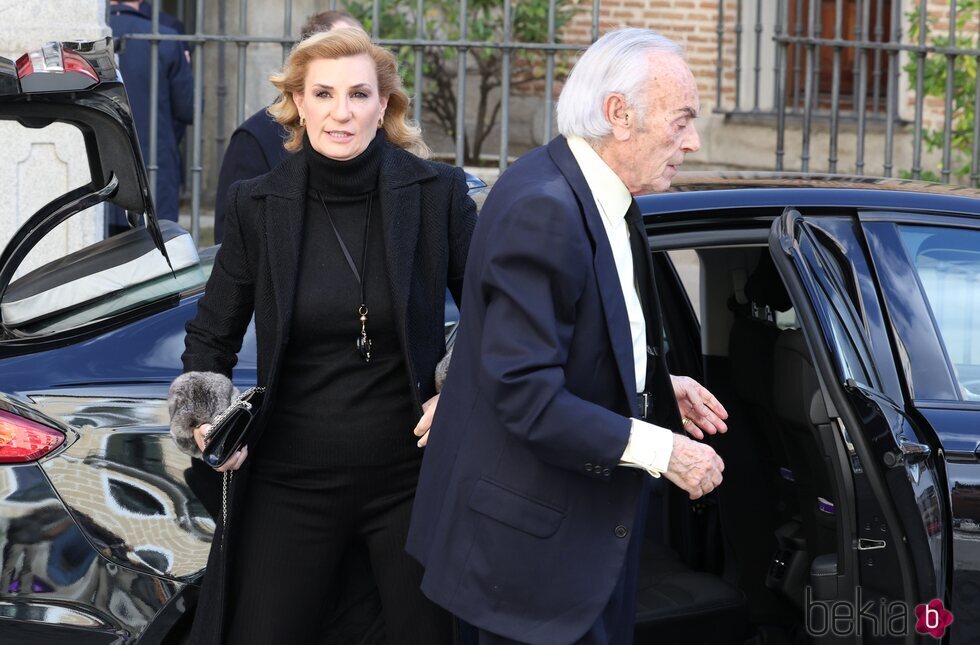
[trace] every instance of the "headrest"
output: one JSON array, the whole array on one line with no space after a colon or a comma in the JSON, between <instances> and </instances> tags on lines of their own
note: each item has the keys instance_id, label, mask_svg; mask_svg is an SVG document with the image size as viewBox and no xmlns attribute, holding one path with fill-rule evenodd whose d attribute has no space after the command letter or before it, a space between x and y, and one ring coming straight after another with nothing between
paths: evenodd
<instances>
[{"instance_id":1,"label":"headrest","mask_svg":"<svg viewBox=\"0 0 980 645\"><path fill-rule=\"evenodd\" d=\"M761 254L759 261L746 283L745 290L746 294L751 301L760 305L766 305L777 311L786 311L793 307L788 294L768 251L764 250Z\"/></svg>"}]
</instances>

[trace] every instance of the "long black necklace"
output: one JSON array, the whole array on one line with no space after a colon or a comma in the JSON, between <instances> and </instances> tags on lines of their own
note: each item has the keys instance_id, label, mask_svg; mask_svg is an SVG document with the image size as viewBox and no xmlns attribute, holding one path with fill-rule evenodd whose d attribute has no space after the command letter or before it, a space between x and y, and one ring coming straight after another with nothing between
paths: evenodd
<instances>
[{"instance_id":1,"label":"long black necklace","mask_svg":"<svg viewBox=\"0 0 980 645\"><path fill-rule=\"evenodd\" d=\"M373 193L368 193L363 249L360 272L356 267L351 255L336 226L320 192L315 191L325 212L348 264L354 275L360 287L360 304L357 311L361 327L360 337L356 340L356 346L365 363L370 362L372 342L367 336L366 325L368 318L368 309L365 296L366 262L368 251L368 241Z\"/></svg>"}]
</instances>

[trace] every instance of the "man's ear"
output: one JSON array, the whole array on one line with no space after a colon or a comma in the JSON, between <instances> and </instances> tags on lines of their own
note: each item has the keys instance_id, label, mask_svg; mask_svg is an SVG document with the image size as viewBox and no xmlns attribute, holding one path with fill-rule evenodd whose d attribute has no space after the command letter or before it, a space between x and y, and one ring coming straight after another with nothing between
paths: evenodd
<instances>
[{"instance_id":1,"label":"man's ear","mask_svg":"<svg viewBox=\"0 0 980 645\"><path fill-rule=\"evenodd\" d=\"M610 124L612 128L611 134L616 140L621 141L629 140L634 119L634 115L628 104L624 95L620 93L610 93L605 98L602 106L604 115L606 119Z\"/></svg>"}]
</instances>

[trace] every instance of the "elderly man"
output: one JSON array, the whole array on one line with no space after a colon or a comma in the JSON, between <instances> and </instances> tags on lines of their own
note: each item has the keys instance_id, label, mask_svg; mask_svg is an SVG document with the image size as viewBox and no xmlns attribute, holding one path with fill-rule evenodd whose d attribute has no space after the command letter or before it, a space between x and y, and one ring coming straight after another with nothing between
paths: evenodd
<instances>
[{"instance_id":1,"label":"elderly man","mask_svg":"<svg viewBox=\"0 0 980 645\"><path fill-rule=\"evenodd\" d=\"M519 160L501 177L485 202L470 248L463 297L466 307L422 468L407 548L426 568L422 589L428 596L480 630L480 643L631 643L637 569L649 475L665 477L697 499L721 484L723 463L710 447L670 430L685 430L695 437L726 430L724 406L694 380L669 376L664 359L662 329L649 249L633 195L666 190L684 157L701 146L694 122L699 110L698 88L677 44L649 30L625 29L607 34L588 49L571 72L556 109L561 136Z\"/></svg>"}]
</instances>

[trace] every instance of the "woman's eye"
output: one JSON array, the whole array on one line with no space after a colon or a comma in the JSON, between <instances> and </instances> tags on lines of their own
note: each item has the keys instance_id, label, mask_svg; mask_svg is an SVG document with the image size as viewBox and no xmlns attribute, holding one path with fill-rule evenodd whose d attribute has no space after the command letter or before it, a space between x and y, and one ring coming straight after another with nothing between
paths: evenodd
<instances>
[{"instance_id":1,"label":"woman's eye","mask_svg":"<svg viewBox=\"0 0 980 645\"><path fill-rule=\"evenodd\" d=\"M361 91L357 91L352 94L353 98L363 99L368 97L367 93Z\"/></svg>"},{"instance_id":2,"label":"woman's eye","mask_svg":"<svg viewBox=\"0 0 980 645\"><path fill-rule=\"evenodd\" d=\"M318 91L314 93L317 98L329 98L330 96L329 92L323 91Z\"/></svg>"}]
</instances>

